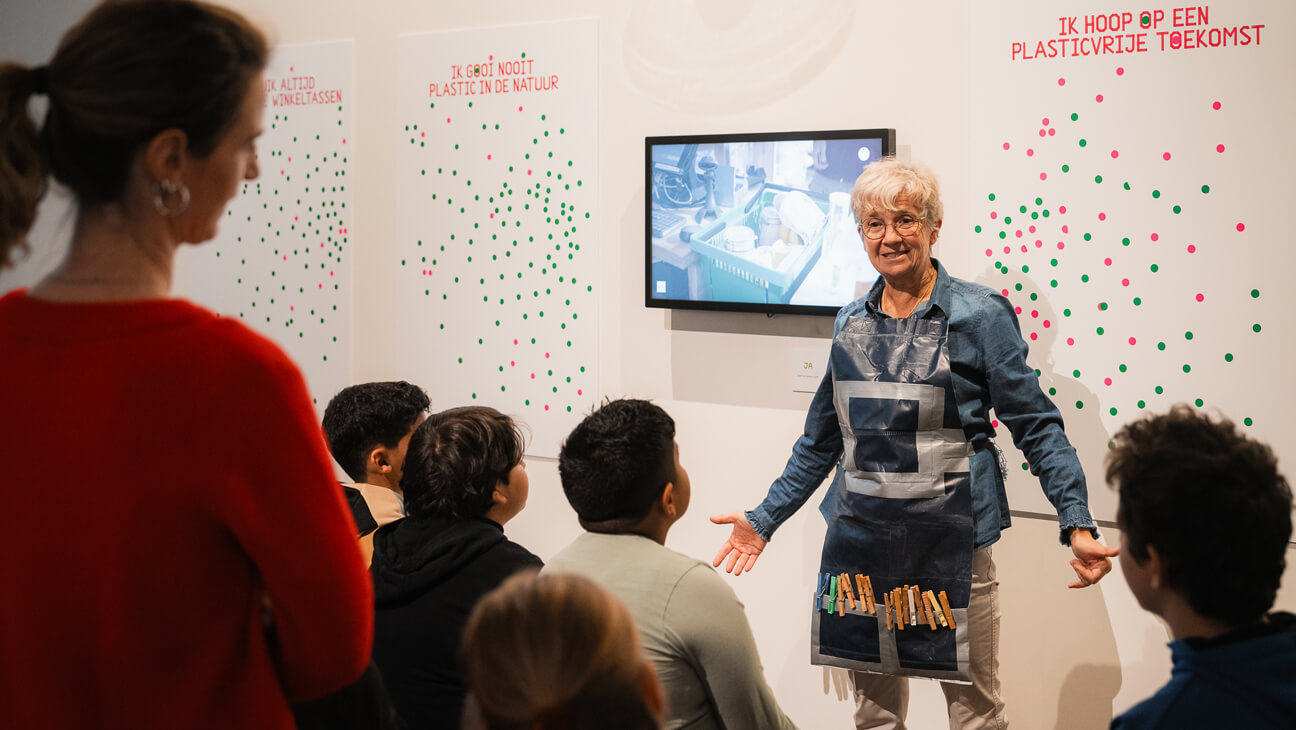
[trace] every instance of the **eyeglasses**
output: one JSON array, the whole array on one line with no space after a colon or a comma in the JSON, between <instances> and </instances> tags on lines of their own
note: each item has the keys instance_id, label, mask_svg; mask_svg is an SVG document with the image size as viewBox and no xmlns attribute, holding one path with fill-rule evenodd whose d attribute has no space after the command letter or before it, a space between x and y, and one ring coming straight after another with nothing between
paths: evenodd
<instances>
[{"instance_id":1,"label":"eyeglasses","mask_svg":"<svg viewBox=\"0 0 1296 730\"><path fill-rule=\"evenodd\" d=\"M884 221L876 218L872 218L860 224L859 231L865 238L871 241L879 241L885 237L888 224ZM909 215L900 215L890 224L898 236L904 237L915 234L921 225L921 221Z\"/></svg>"}]
</instances>

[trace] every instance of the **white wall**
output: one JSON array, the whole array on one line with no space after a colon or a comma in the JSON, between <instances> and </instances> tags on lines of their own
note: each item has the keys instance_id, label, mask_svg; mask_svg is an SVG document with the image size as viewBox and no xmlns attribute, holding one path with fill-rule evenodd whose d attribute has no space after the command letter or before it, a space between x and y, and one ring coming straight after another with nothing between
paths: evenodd
<instances>
[{"instance_id":1,"label":"white wall","mask_svg":"<svg viewBox=\"0 0 1296 730\"><path fill-rule=\"evenodd\" d=\"M707 515L754 506L780 470L799 428L809 396L788 391L786 365L791 348L827 346L824 322L750 315L673 314L642 307L642 136L656 134L878 127L896 127L902 155L925 162L942 177L947 223L968 220L969 8L964 2L857 3L850 0L710 0L694 2L598 2L594 0L470 3L243 0L231 2L265 24L285 43L354 38L357 82L354 237L353 378L357 381L400 378L420 380L388 356L401 322L389 273L396 257L394 65L397 33L590 16L600 18L599 180L601 279L599 366L604 393L655 398L678 422L681 457L695 485L692 508L670 535L669 547L707 559L726 534L706 520ZM1001 674L1011 717L1022 728L1096 728L1162 683L1169 673L1161 624L1138 608L1117 573L1085 591L1067 591L1069 553L1056 544L1056 524L1021 517L996 548L1004 616ZM747 608L770 682L785 709L800 726L849 727L851 705L838 694L838 679L809 664L807 600L824 530L814 500L781 529L755 573L731 581ZM92 3L9 0L0 9L0 45L4 55L35 63L48 58L60 33ZM532 459L531 506L508 527L511 537L546 557L573 539L579 529L561 494L554 463ZM60 234L51 212L35 234L38 253L25 268L0 276L0 291L21 284L51 264ZM911 703L914 728L943 727L936 685L917 682ZM667 48L678 83L674 88L647 73L637 53L652 47ZM936 252L957 274L969 264L956 235L947 235ZM1290 575L1278 605L1296 609L1296 580ZM802 53L773 66L762 60L789 47Z\"/></svg>"}]
</instances>

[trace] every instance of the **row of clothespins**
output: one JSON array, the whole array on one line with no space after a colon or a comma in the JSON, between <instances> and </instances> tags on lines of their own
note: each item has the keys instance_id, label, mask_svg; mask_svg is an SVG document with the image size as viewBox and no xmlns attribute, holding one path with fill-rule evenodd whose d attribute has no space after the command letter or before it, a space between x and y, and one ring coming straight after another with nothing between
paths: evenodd
<instances>
[{"instance_id":1,"label":"row of clothespins","mask_svg":"<svg viewBox=\"0 0 1296 730\"><path fill-rule=\"evenodd\" d=\"M939 627L955 629L956 625L945 590L938 595L931 590L922 590L916 585L903 585L883 594L883 604L888 629L927 624L932 631ZM848 602L852 610L856 609L856 587L858 591L859 611L875 616L877 606L870 577L856 573L854 587L848 573L838 575L820 574L815 599L815 608L843 616Z\"/></svg>"}]
</instances>

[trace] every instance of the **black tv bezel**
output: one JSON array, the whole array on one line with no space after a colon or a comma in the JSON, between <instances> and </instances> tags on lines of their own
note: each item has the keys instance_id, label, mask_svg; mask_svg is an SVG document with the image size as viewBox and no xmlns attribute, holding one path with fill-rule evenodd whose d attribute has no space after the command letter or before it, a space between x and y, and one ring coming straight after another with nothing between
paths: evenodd
<instances>
[{"instance_id":1,"label":"black tv bezel","mask_svg":"<svg viewBox=\"0 0 1296 730\"><path fill-rule=\"evenodd\" d=\"M652 151L654 146L716 143L802 141L841 139L881 139L882 159L896 155L896 129L890 128L808 131L646 136L644 148L644 286L644 300L646 308L752 313L771 315L782 314L813 316L835 316L841 306L707 301L686 300L653 298L652 261L652 242L653 170Z\"/></svg>"}]
</instances>

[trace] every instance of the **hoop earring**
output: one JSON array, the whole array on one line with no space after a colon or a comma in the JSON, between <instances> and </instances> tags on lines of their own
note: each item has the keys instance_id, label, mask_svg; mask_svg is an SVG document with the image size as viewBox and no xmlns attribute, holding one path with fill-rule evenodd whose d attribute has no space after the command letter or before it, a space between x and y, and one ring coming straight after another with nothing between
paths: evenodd
<instances>
[{"instance_id":1,"label":"hoop earring","mask_svg":"<svg viewBox=\"0 0 1296 730\"><path fill-rule=\"evenodd\" d=\"M178 183L167 180L159 180L155 186L153 201L156 209L163 217L171 217L180 215L187 207L190 201L190 191L183 183ZM173 198L178 196L178 202L174 207L171 203Z\"/></svg>"}]
</instances>

